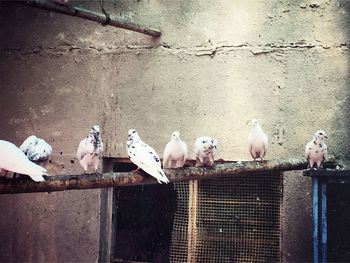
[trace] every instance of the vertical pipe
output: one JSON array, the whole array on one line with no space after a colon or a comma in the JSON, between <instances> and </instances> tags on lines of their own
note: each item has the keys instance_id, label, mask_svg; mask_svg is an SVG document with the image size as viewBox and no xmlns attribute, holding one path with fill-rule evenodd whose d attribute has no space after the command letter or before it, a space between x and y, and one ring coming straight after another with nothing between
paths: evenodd
<instances>
[{"instance_id":1,"label":"vertical pipe","mask_svg":"<svg viewBox=\"0 0 350 263\"><path fill-rule=\"evenodd\" d=\"M192 180L190 181L189 182L189 205L188 210L189 208L188 215L188 247L187 262L190 263L194 263L197 261L196 258L196 250L198 230L197 227L197 219L198 197L198 181L196 180Z\"/></svg>"},{"instance_id":2,"label":"vertical pipe","mask_svg":"<svg viewBox=\"0 0 350 263\"><path fill-rule=\"evenodd\" d=\"M326 263L327 261L327 187L326 189L327 185L326 182L321 182L321 231L322 235L321 237L322 263Z\"/></svg>"},{"instance_id":3,"label":"vertical pipe","mask_svg":"<svg viewBox=\"0 0 350 263\"><path fill-rule=\"evenodd\" d=\"M314 263L318 263L319 255L319 246L318 227L318 178L314 176L312 177L313 193L313 253Z\"/></svg>"},{"instance_id":4,"label":"vertical pipe","mask_svg":"<svg viewBox=\"0 0 350 263\"><path fill-rule=\"evenodd\" d=\"M23 1L22 3L30 6L50 11L72 16L83 18L92 21L98 22L107 25L118 27L148 35L155 37L161 37L161 32L160 30L139 25L130 21L125 21L121 19L113 18L109 18L109 22L105 14L101 13L97 13L93 11L73 6L69 6L61 5L54 3L54 1L42 0L29 0L27 1Z\"/></svg>"}]
</instances>

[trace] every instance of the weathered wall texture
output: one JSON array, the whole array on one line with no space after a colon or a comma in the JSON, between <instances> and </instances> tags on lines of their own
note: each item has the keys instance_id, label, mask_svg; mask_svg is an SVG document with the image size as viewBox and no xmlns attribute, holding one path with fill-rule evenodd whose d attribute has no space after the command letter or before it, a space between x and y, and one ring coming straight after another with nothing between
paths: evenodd
<instances>
[{"instance_id":1,"label":"weathered wall texture","mask_svg":"<svg viewBox=\"0 0 350 263\"><path fill-rule=\"evenodd\" d=\"M160 1L156 0L142 1L117 0L109 2L106 8L111 14L118 14L139 23L160 28L164 35L158 40L137 33L100 25L79 19L34 9L14 3L0 3L0 115L1 119L0 138L19 144L32 133L47 140L54 148L53 163L48 167L51 174L81 172L79 165L70 163L80 139L86 136L92 124L100 123L106 147L105 156L125 157L125 141L128 128L136 128L144 140L152 145L160 153L174 130L179 130L184 140L189 144L190 155L193 159L192 145L196 136L209 135L219 138L218 157L226 160L249 159L246 142L250 119L257 116L270 138L269 159L302 156L305 143L317 129L324 128L329 134L330 153L344 159L349 153L346 142L350 139L349 128L349 58L348 54L349 32L349 4L344 0L283 1L203 0ZM0 196L0 232L10 229L7 235L1 235L0 260L50 261L96 261L98 256L99 190L89 191L9 196ZM287 173L285 180L285 207L284 262L311 260L310 182L298 173ZM74 4L99 11L98 3L82 1Z\"/></svg>"}]
</instances>

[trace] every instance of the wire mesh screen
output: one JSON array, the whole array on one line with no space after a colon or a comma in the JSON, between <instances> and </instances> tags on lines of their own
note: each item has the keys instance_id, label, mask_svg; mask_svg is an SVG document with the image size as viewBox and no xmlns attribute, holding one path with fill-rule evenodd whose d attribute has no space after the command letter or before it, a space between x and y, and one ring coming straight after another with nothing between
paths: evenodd
<instances>
[{"instance_id":1,"label":"wire mesh screen","mask_svg":"<svg viewBox=\"0 0 350 263\"><path fill-rule=\"evenodd\" d=\"M237 177L230 177L212 180L206 180L175 183L178 203L174 221L170 251L170 262L281 262L281 216L282 184L282 174L274 172L266 174L250 175L244 175Z\"/></svg>"}]
</instances>

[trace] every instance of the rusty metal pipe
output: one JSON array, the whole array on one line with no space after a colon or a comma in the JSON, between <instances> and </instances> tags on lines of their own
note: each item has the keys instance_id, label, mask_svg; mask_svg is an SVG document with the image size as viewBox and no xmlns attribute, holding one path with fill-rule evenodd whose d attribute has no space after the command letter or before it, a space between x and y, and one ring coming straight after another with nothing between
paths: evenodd
<instances>
[{"instance_id":1,"label":"rusty metal pipe","mask_svg":"<svg viewBox=\"0 0 350 263\"><path fill-rule=\"evenodd\" d=\"M161 37L161 31L157 29L147 27L134 23L130 21L126 21L121 19L112 18L108 19L105 14L96 12L89 10L77 7L59 4L54 2L41 0L32 0L28 1L21 2L23 3L32 7L33 7L63 14L82 18L100 23L104 25L108 25L118 27L137 32L155 37Z\"/></svg>"},{"instance_id":2,"label":"rusty metal pipe","mask_svg":"<svg viewBox=\"0 0 350 263\"><path fill-rule=\"evenodd\" d=\"M25 177L12 179L3 177L0 177L0 194L43 192L62 191L76 189L88 189L114 187L153 184L158 183L155 179L145 173L143 174L132 172L116 172L112 173L72 175L64 175L48 176L44 182L35 182L30 179ZM288 160L273 160L259 163L251 161L237 162L231 162L216 164L212 168L200 167L189 167L177 169L165 169L165 172L170 182L174 182L194 180L211 179L222 177L237 176L241 176L242 174L265 173L272 171L285 171L306 169L307 164L305 159L290 159ZM267 174L265 176L272 176Z\"/></svg>"}]
</instances>

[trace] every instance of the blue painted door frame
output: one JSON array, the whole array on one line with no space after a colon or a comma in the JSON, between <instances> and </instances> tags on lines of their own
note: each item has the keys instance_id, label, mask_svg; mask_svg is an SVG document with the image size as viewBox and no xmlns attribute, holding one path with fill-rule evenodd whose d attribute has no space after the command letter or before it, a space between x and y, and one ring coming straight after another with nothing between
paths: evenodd
<instances>
[{"instance_id":1,"label":"blue painted door frame","mask_svg":"<svg viewBox=\"0 0 350 263\"><path fill-rule=\"evenodd\" d=\"M350 165L347 165L345 170L344 166L340 169L325 169L315 170L313 169L304 171L304 175L312 178L313 202L313 252L314 257L313 259L314 263L327 262L327 188L328 184L339 184L350 183Z\"/></svg>"},{"instance_id":2,"label":"blue painted door frame","mask_svg":"<svg viewBox=\"0 0 350 263\"><path fill-rule=\"evenodd\" d=\"M327 181L322 179L318 177L312 177L313 193L313 240L314 262L316 263L320 262L324 263L327 262Z\"/></svg>"}]
</instances>

